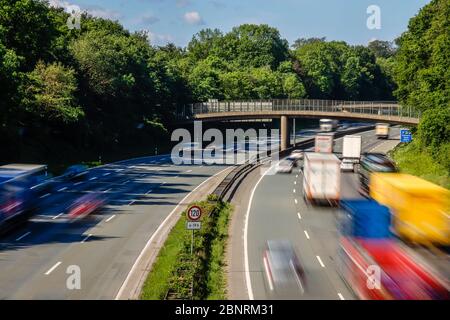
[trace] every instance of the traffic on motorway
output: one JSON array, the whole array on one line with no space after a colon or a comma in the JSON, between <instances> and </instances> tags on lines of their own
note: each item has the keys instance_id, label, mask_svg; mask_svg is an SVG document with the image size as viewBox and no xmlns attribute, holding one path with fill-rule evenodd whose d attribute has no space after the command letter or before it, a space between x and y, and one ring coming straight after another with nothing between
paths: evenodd
<instances>
[{"instance_id":1,"label":"traffic on motorway","mask_svg":"<svg viewBox=\"0 0 450 320\"><path fill-rule=\"evenodd\" d=\"M395 144L385 144L391 141L398 143L399 128L380 123L359 134L344 134L352 129L367 127L365 123L341 123L325 119L319 122L319 127L297 131L294 137L298 143L312 141L313 147L295 148L285 157L272 163L254 187L245 224L244 247L246 280L240 284L252 299L448 299L448 269L436 268L433 259L423 257L415 246L438 248L448 245L448 218L446 210L448 191L421 179L398 172L396 165L386 154ZM142 224L160 225L167 215L167 210L203 180L228 167L221 165L174 165L169 155L136 159L89 169L83 165L72 165L61 176L53 177L45 165L12 164L0 166L0 229L2 242L0 268L11 272L0 276L0 285L10 290L2 290L0 298L114 298L126 282L128 272L145 244L145 238L134 229ZM45 281L46 277L59 273L56 277L64 279L63 260L73 260L74 255L89 275L92 283L79 292L68 291L60 284ZM253 157L260 151L259 145L274 151L280 141L260 139L255 141L213 147ZM81 243L100 241L105 244L86 252L72 246L75 242ZM183 154L210 149L194 143L183 146ZM120 276L106 285L115 264L120 264ZM145 216L147 204L157 205L154 218L150 219ZM106 231L107 226L121 217L126 224ZM122 254L132 249L134 258L124 261ZM121 248L112 256L105 255L112 247ZM29 257L39 251L42 257ZM132 221L123 215L135 215ZM23 264L20 269L14 270L17 263ZM97 265L105 266L105 270L96 269ZM38 270L31 265L40 265ZM73 244L65 248L64 243ZM136 227L127 228L130 223ZM339 132L342 137L334 137Z\"/></svg>"},{"instance_id":2,"label":"traffic on motorway","mask_svg":"<svg viewBox=\"0 0 450 320\"><path fill-rule=\"evenodd\" d=\"M421 254L425 247L444 256L448 241L448 216L449 194L448 190L416 177L399 172L394 162L386 155L392 146L385 143L399 138L399 128L380 123L375 125L375 130L334 138L335 128L327 121L321 121L321 132L316 133L314 147L303 149L294 149L289 155L272 166L258 181L253 189L254 197L250 200L245 233L244 255L246 274L246 288L250 299L302 299L427 300L432 299L445 300L449 298L448 283L449 267L440 268L435 262L440 258L439 254L426 259ZM267 173L274 170L277 175Z\"/></svg>"}]
</instances>

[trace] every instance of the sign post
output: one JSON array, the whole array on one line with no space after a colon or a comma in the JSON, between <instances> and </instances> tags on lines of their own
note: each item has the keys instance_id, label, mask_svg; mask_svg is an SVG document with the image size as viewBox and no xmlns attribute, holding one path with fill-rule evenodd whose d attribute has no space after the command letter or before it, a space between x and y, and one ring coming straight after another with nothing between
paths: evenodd
<instances>
[{"instance_id":1,"label":"sign post","mask_svg":"<svg viewBox=\"0 0 450 320\"><path fill-rule=\"evenodd\" d=\"M194 231L196 230L200 230L201 228L201 222L199 221L202 215L202 211L200 207L195 205L188 208L187 213L187 218L186 229L188 230L192 230L191 249L191 256L193 253L194 235Z\"/></svg>"},{"instance_id":2,"label":"sign post","mask_svg":"<svg viewBox=\"0 0 450 320\"><path fill-rule=\"evenodd\" d=\"M401 129L400 132L400 142L404 143L408 143L412 141L412 134L410 130L406 129Z\"/></svg>"}]
</instances>

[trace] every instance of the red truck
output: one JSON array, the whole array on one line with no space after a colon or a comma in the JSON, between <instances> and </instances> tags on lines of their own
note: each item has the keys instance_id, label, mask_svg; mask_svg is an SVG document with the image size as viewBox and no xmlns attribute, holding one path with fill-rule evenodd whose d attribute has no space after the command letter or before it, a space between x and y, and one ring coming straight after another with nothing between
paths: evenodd
<instances>
[{"instance_id":1,"label":"red truck","mask_svg":"<svg viewBox=\"0 0 450 320\"><path fill-rule=\"evenodd\" d=\"M409 248L403 245L393 237L389 236L390 214L387 208L372 200L353 200L351 201L342 201L342 206L345 210L341 232L340 247L340 274L346 282L360 299L367 300L449 300L449 290L447 280L432 267L420 258Z\"/></svg>"}]
</instances>

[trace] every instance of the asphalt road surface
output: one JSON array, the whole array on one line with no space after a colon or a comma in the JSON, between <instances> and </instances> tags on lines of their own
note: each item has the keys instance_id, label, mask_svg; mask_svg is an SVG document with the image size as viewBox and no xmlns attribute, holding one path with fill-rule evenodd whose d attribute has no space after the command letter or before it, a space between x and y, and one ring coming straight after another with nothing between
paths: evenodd
<instances>
[{"instance_id":1,"label":"asphalt road surface","mask_svg":"<svg viewBox=\"0 0 450 320\"><path fill-rule=\"evenodd\" d=\"M255 299L337 299L346 300L356 298L339 276L338 250L338 229L336 217L337 209L328 207L310 206L303 201L302 174L300 168L295 168L291 174L276 174L263 176L256 187L248 214L247 229L244 233L244 246L247 245L247 259L248 266L246 270L247 288L249 297ZM293 245L306 273L306 289L304 294L292 294L286 296L269 289L263 261L263 252L266 241L273 239L288 239ZM370 151L385 152L398 142L399 128L391 128L391 140L378 140L373 131L361 133L362 139L362 152ZM341 193L343 198L359 198L357 176L353 173L344 173L342 177ZM338 155L342 152L342 138L336 140L335 151Z\"/></svg>"},{"instance_id":2,"label":"asphalt road surface","mask_svg":"<svg viewBox=\"0 0 450 320\"><path fill-rule=\"evenodd\" d=\"M184 197L204 180L226 168L219 165L172 165L169 156L158 156L131 160L117 164L112 164L90 170L89 176L84 180L76 183L58 185L58 189L42 198L41 211L29 222L0 237L0 299L114 299L137 257L154 231ZM67 217L67 206L82 195L91 192L105 193L111 200L108 205L98 212L76 222L71 222ZM81 289L69 290L66 282L71 281L70 277L78 266L81 273Z\"/></svg>"}]
</instances>

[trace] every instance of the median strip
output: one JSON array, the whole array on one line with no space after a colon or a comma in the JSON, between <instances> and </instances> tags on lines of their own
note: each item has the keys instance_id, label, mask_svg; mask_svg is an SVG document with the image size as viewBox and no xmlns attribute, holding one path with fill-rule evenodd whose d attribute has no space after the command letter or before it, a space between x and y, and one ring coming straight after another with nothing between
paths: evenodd
<instances>
[{"instance_id":1,"label":"median strip","mask_svg":"<svg viewBox=\"0 0 450 320\"><path fill-rule=\"evenodd\" d=\"M176 299L225 299L226 278L225 271L225 256L224 252L228 233L228 221L232 206L210 195L207 200L193 203L203 209L202 222L202 229L195 231L193 250L193 255L190 254L192 235L191 231L186 230L186 218L184 213L170 232L145 282L140 298L145 300Z\"/></svg>"}]
</instances>

